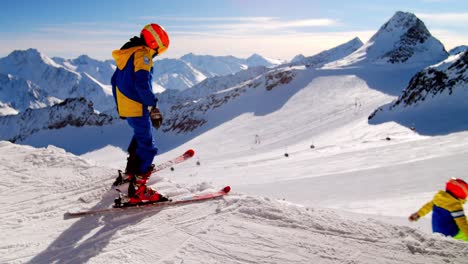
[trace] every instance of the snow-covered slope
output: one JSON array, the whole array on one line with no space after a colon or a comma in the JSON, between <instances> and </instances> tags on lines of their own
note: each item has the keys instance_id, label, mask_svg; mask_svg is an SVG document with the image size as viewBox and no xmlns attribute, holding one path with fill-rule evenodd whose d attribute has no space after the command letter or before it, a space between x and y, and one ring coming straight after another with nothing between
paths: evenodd
<instances>
[{"instance_id":1,"label":"snow-covered slope","mask_svg":"<svg viewBox=\"0 0 468 264\"><path fill-rule=\"evenodd\" d=\"M411 13L398 11L391 19L382 26L376 34L374 34L368 42L356 51L345 58L336 62L331 63L326 67L344 67L354 65L360 65L364 63L383 64L411 64L419 63L432 64L445 59L448 55L444 47L441 42L432 36L425 26L423 22Z\"/></svg>"},{"instance_id":2,"label":"snow-covered slope","mask_svg":"<svg viewBox=\"0 0 468 264\"><path fill-rule=\"evenodd\" d=\"M397 100L376 110L370 117L371 123L376 124L390 121L394 121L414 129L420 133L425 134L444 134L468 129L468 103L468 52L466 51L450 57L446 60L433 66L429 67L418 73L411 79L408 86Z\"/></svg>"},{"instance_id":3,"label":"snow-covered slope","mask_svg":"<svg viewBox=\"0 0 468 264\"><path fill-rule=\"evenodd\" d=\"M51 96L48 96L47 92L43 90L37 85L31 81L16 77L9 74L7 75L0 73L0 116L12 114L16 114L20 111L24 111L28 108L34 109L49 106L61 101L61 100Z\"/></svg>"},{"instance_id":4,"label":"snow-covered slope","mask_svg":"<svg viewBox=\"0 0 468 264\"><path fill-rule=\"evenodd\" d=\"M460 45L462 46L458 46L450 50L449 53L451 55L456 55L462 52L464 52L468 50L468 46L466 45Z\"/></svg>"},{"instance_id":5,"label":"snow-covered slope","mask_svg":"<svg viewBox=\"0 0 468 264\"><path fill-rule=\"evenodd\" d=\"M245 70L240 71L234 74L209 78L202 82L196 85L191 88L184 91L179 94L179 99L190 100L196 100L216 93L242 84L243 83L251 80L262 74L266 73L269 69L262 66L256 67L251 67Z\"/></svg>"},{"instance_id":6,"label":"snow-covered slope","mask_svg":"<svg viewBox=\"0 0 468 264\"><path fill-rule=\"evenodd\" d=\"M187 62L180 59L164 59L160 60L156 60L154 64L154 71L153 82L162 87L166 89L173 90L177 90L181 91L191 87L197 84L206 79L206 76Z\"/></svg>"},{"instance_id":7,"label":"snow-covered slope","mask_svg":"<svg viewBox=\"0 0 468 264\"><path fill-rule=\"evenodd\" d=\"M110 124L113 119L110 115L96 113L93 107L93 103L88 101L84 98L77 98L73 99L67 99L60 103L52 106L38 109L29 109L17 115L12 115L0 117L0 140L8 140L13 142L25 139L33 134L42 130L59 129L68 126L82 127L83 126L100 126Z\"/></svg>"},{"instance_id":8,"label":"snow-covered slope","mask_svg":"<svg viewBox=\"0 0 468 264\"><path fill-rule=\"evenodd\" d=\"M430 235L408 227L386 224L376 220L336 212L331 210L306 207L282 201L239 193L235 191L222 199L180 206L88 217L79 219L63 220L64 211L91 208L105 208L112 204L114 195L107 190L114 178L115 171L98 165L93 162L72 155L54 147L39 149L0 142L0 170L8 172L8 176L3 178L0 187L0 205L4 208L0 228L3 238L0 242L0 263L224 263L406 263L446 263L463 264L466 259L466 244ZM165 194L178 198L219 188L206 182L194 185L177 183L165 177L152 178L152 185ZM15 198L11 199L12 192Z\"/></svg>"}]
</instances>

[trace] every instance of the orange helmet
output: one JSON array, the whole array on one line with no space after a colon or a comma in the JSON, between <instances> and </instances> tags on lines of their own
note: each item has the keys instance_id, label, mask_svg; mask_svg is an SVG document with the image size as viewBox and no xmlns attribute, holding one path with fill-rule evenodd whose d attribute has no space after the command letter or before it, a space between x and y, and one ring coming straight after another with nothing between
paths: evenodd
<instances>
[{"instance_id":1,"label":"orange helmet","mask_svg":"<svg viewBox=\"0 0 468 264\"><path fill-rule=\"evenodd\" d=\"M446 184L446 191L450 192L452 194L457 198L465 200L467 198L468 194L468 184L464 181L460 179L455 178L451 178Z\"/></svg>"},{"instance_id":2,"label":"orange helmet","mask_svg":"<svg viewBox=\"0 0 468 264\"><path fill-rule=\"evenodd\" d=\"M167 33L163 27L157 24L148 24L143 28L141 32L141 36L144 38L145 42L151 49L155 50L160 54L166 51L169 46L169 38Z\"/></svg>"}]
</instances>

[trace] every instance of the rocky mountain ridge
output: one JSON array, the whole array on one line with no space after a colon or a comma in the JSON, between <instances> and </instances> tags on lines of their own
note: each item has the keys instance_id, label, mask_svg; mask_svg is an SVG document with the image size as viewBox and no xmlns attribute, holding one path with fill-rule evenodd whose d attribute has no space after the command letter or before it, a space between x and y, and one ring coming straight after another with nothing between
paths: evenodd
<instances>
[{"instance_id":1,"label":"rocky mountain ridge","mask_svg":"<svg viewBox=\"0 0 468 264\"><path fill-rule=\"evenodd\" d=\"M400 64L431 64L439 62L447 58L448 54L443 45L440 41L433 37L423 22L412 13L397 11L395 15L384 24L362 47L343 59L329 64L327 68L356 66L368 63L379 64L383 65L387 64L391 65Z\"/></svg>"}]
</instances>

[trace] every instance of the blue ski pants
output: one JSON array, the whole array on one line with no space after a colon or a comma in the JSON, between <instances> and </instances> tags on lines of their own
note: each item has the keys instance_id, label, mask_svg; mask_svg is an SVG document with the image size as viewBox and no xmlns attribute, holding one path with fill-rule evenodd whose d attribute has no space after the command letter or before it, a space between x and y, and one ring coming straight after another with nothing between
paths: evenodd
<instances>
[{"instance_id":1,"label":"blue ski pants","mask_svg":"<svg viewBox=\"0 0 468 264\"><path fill-rule=\"evenodd\" d=\"M158 152L158 148L156 147L152 132L152 125L149 116L143 116L141 117L131 117L127 118L127 122L132 128L134 133L130 145L137 143L136 144L135 154L140 162L138 166L138 173L144 173L148 171L152 163L155 156Z\"/></svg>"}]
</instances>

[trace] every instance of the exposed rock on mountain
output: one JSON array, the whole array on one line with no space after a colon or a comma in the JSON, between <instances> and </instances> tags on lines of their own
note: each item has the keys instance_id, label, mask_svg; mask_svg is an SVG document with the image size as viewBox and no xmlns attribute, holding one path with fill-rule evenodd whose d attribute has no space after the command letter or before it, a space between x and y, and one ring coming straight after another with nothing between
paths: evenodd
<instances>
[{"instance_id":1,"label":"exposed rock on mountain","mask_svg":"<svg viewBox=\"0 0 468 264\"><path fill-rule=\"evenodd\" d=\"M69 125L78 127L87 126L100 126L109 124L113 121L113 117L105 114L95 112L92 103L84 98L69 98L58 104L49 107L38 109L29 109L17 115L0 117L0 139L14 142L18 140L22 140L34 133L44 130L53 129L59 129Z\"/></svg>"},{"instance_id":2,"label":"exposed rock on mountain","mask_svg":"<svg viewBox=\"0 0 468 264\"><path fill-rule=\"evenodd\" d=\"M433 66L429 67L418 73L410 80L409 84L402 94L397 100L390 104L379 108L369 117L370 123L377 123L389 121L396 121L413 128L423 133L447 133L458 130L468 128L468 117L466 113L468 109L467 101L468 103L468 51L450 57L444 61ZM436 127L443 127L445 131L439 131L429 130L435 126L429 126L435 122L441 125Z\"/></svg>"}]
</instances>

